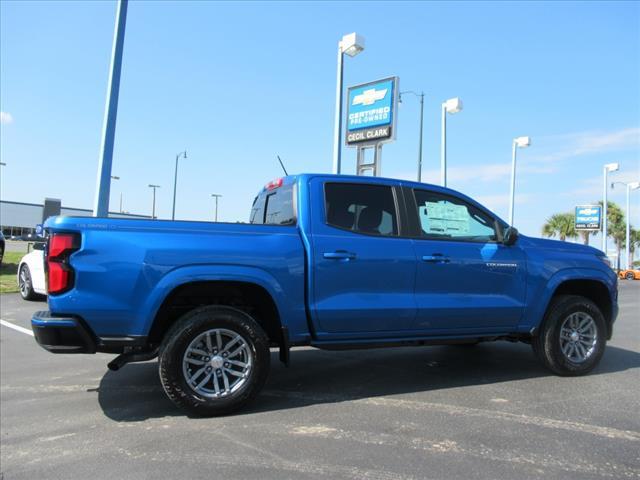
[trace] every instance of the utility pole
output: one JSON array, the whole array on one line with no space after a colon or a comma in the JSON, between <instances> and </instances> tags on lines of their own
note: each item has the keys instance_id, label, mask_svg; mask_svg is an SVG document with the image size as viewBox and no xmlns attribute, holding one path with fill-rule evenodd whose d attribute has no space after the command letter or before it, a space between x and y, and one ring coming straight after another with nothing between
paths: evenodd
<instances>
[{"instance_id":1,"label":"utility pole","mask_svg":"<svg viewBox=\"0 0 640 480\"><path fill-rule=\"evenodd\" d=\"M223 196L220 194L211 194L211 198L212 196L215 200L215 208L214 221L217 222L218 220L218 199Z\"/></svg>"},{"instance_id":2,"label":"utility pole","mask_svg":"<svg viewBox=\"0 0 640 480\"><path fill-rule=\"evenodd\" d=\"M402 95L409 93L419 98L420 104L420 122L419 139L418 156L418 160L417 181L421 182L422 165L423 151L423 133L424 111L424 91L419 94L413 91L405 91L400 93L400 102L402 102Z\"/></svg>"},{"instance_id":3,"label":"utility pole","mask_svg":"<svg viewBox=\"0 0 640 480\"><path fill-rule=\"evenodd\" d=\"M159 186L161 185L149 184L148 187L153 189L152 211L152 219L156 218L155 212L156 200L156 189L161 187Z\"/></svg>"},{"instance_id":4,"label":"utility pole","mask_svg":"<svg viewBox=\"0 0 640 480\"><path fill-rule=\"evenodd\" d=\"M174 184L173 199L172 216L172 220L175 220L176 194L177 190L178 161L181 156L186 159L187 158L187 154L186 150L182 152L181 152L176 155L175 165Z\"/></svg>"}]
</instances>

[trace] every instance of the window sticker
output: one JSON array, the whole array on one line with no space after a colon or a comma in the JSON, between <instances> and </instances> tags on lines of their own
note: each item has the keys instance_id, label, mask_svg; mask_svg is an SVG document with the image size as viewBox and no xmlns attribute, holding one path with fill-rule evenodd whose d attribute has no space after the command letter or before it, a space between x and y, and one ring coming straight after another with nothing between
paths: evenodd
<instances>
[{"instance_id":1,"label":"window sticker","mask_svg":"<svg viewBox=\"0 0 640 480\"><path fill-rule=\"evenodd\" d=\"M470 218L466 206L462 205L456 205L448 202L442 203L430 202L426 202L425 205L420 207L420 213L423 230L427 233L446 235L459 236L468 235L470 231Z\"/></svg>"}]
</instances>

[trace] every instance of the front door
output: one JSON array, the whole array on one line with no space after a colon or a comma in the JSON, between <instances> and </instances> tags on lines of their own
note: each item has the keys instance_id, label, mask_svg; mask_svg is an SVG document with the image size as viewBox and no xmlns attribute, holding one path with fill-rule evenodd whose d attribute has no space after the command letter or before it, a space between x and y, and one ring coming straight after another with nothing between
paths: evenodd
<instances>
[{"instance_id":1,"label":"front door","mask_svg":"<svg viewBox=\"0 0 640 480\"><path fill-rule=\"evenodd\" d=\"M442 192L426 190L414 190L409 214L418 217L418 235L414 242L417 264L416 289L417 314L416 319L416 329L436 334L504 331L516 326L523 312L526 289L526 265L524 252L516 245L506 246L501 241L500 226L495 218L471 203Z\"/></svg>"}]
</instances>

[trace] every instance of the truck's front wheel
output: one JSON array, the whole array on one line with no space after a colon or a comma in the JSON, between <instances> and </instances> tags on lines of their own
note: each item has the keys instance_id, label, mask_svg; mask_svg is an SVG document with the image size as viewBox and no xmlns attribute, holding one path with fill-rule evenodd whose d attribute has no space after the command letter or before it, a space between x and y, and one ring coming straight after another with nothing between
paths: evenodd
<instances>
[{"instance_id":1,"label":"truck's front wheel","mask_svg":"<svg viewBox=\"0 0 640 480\"><path fill-rule=\"evenodd\" d=\"M167 334L160 350L159 363L159 374L165 392L175 404L197 415L212 416L228 414L244 406L257 395L265 383L269 369L270 359L268 338L258 323L246 313L227 306L207 306L190 311L180 318Z\"/></svg>"},{"instance_id":2,"label":"truck's front wheel","mask_svg":"<svg viewBox=\"0 0 640 480\"><path fill-rule=\"evenodd\" d=\"M597 365L603 355L606 344L606 327L605 320L598 306L590 300L584 297L572 295L562 295L555 298L550 305L539 334L531 340L534 351L546 366L558 375L569 376L581 375L589 372Z\"/></svg>"}]
</instances>

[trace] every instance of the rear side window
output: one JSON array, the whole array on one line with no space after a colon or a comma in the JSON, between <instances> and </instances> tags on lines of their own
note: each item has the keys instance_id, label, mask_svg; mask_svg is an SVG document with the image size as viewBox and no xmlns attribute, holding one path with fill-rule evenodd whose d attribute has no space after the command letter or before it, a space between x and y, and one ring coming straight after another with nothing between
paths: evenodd
<instances>
[{"instance_id":1,"label":"rear side window","mask_svg":"<svg viewBox=\"0 0 640 480\"><path fill-rule=\"evenodd\" d=\"M290 225L295 223L295 218L293 198L293 185L287 185L271 191L267 191L259 195L254 201L251 213L250 223L255 224L284 225Z\"/></svg>"},{"instance_id":2,"label":"rear side window","mask_svg":"<svg viewBox=\"0 0 640 480\"><path fill-rule=\"evenodd\" d=\"M398 224L394 198L391 186L378 185L335 183L326 183L325 188L326 223L335 227L369 235L392 236L398 236Z\"/></svg>"},{"instance_id":3,"label":"rear side window","mask_svg":"<svg viewBox=\"0 0 640 480\"><path fill-rule=\"evenodd\" d=\"M250 224L264 224L264 219L265 195L258 195L254 200L251 212L250 219Z\"/></svg>"}]
</instances>

